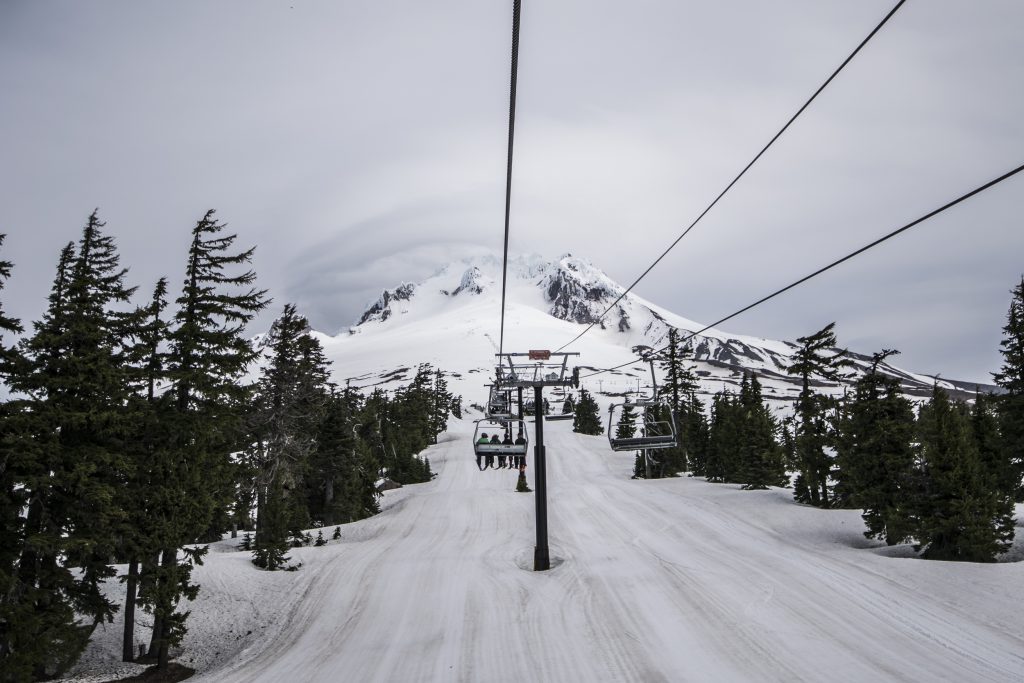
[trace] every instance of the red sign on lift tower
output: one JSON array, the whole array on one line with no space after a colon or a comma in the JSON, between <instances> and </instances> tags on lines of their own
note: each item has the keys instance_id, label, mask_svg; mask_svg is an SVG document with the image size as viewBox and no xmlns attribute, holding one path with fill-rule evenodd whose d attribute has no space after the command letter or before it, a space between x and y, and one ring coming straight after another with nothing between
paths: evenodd
<instances>
[{"instance_id":1,"label":"red sign on lift tower","mask_svg":"<svg viewBox=\"0 0 1024 683\"><path fill-rule=\"evenodd\" d=\"M529 360L533 361L537 361L550 360L551 354L551 350L529 350L528 354Z\"/></svg>"}]
</instances>

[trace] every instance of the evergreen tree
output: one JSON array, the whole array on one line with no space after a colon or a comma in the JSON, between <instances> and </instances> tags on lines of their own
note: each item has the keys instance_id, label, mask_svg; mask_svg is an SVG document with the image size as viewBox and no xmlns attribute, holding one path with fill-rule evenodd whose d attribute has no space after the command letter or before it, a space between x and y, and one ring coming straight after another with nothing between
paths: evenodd
<instances>
[{"instance_id":1,"label":"evergreen tree","mask_svg":"<svg viewBox=\"0 0 1024 683\"><path fill-rule=\"evenodd\" d=\"M637 416L632 405L626 404L621 410L615 430L614 438L619 439L626 439L634 437L636 433L636 420Z\"/></svg>"},{"instance_id":2,"label":"evergreen tree","mask_svg":"<svg viewBox=\"0 0 1024 683\"><path fill-rule=\"evenodd\" d=\"M1024 276L1019 285L1014 288L1006 324L1003 328L1004 337L1000 343L1003 362L1000 372L993 374L994 380L1005 392L998 398L998 414L1004 460L1010 464L1000 485L1003 489L1013 489L1016 502L1024 502L1024 488L1021 483L1024 478Z\"/></svg>"},{"instance_id":3,"label":"evergreen tree","mask_svg":"<svg viewBox=\"0 0 1024 683\"><path fill-rule=\"evenodd\" d=\"M915 504L917 519L917 549L928 559L986 562L994 561L996 555L1009 549L1013 536L1013 503L1011 498L998 490L983 464L971 432L969 408L963 404L953 403L942 389L935 386L931 401L922 407L919 419L920 456L923 486Z\"/></svg>"},{"instance_id":4,"label":"evergreen tree","mask_svg":"<svg viewBox=\"0 0 1024 683\"><path fill-rule=\"evenodd\" d=\"M0 546L0 667L10 679L27 678L35 667L34 657L28 646L18 635L24 619L32 617L30 604L17 599L19 584L17 575L20 556L26 541L23 524L22 511L28 502L25 494L17 475L25 470L25 463L21 461L16 446L17 438L14 433L17 404L6 399L0 400L0 538L4 539ZM4 334L16 334L24 331L20 321L7 316L0 305L0 380L9 388L11 377L23 369L23 361L16 346L4 339ZM13 263L0 259L0 291L10 276ZM7 236L0 234L0 247Z\"/></svg>"},{"instance_id":5,"label":"evergreen tree","mask_svg":"<svg viewBox=\"0 0 1024 683\"><path fill-rule=\"evenodd\" d=\"M305 499L302 495L302 482L307 476L311 457L316 447L315 437L327 402L327 364L318 340L311 336L307 320L297 313L294 304L287 304L282 314L273 324L267 338L271 357L258 386L258 425L257 442L262 445L258 479L257 533L255 539L254 564L272 570L284 567L289 534L297 536L310 520Z\"/></svg>"},{"instance_id":6,"label":"evergreen tree","mask_svg":"<svg viewBox=\"0 0 1024 683\"><path fill-rule=\"evenodd\" d=\"M598 406L596 401L589 392L584 389L580 389L580 397L575 409L573 424L573 431L577 433L591 435L600 435L604 433L604 429L601 423Z\"/></svg>"},{"instance_id":7,"label":"evergreen tree","mask_svg":"<svg viewBox=\"0 0 1024 683\"><path fill-rule=\"evenodd\" d=\"M811 380L816 377L833 382L838 382L845 378L843 369L851 364L843 350L836 351L835 323L830 323L816 333L796 340L800 347L794 354L793 363L786 369L789 374L799 376L801 380L801 391L796 402L797 421L794 438L796 455L800 471L794 493L797 500L821 507L830 507L829 478L832 465L831 458L826 450L831 444L827 414L834 402L826 396L812 391Z\"/></svg>"},{"instance_id":8,"label":"evergreen tree","mask_svg":"<svg viewBox=\"0 0 1024 683\"><path fill-rule=\"evenodd\" d=\"M693 393L689 398L687 407L682 420L677 422L681 435L682 443L686 456L686 463L694 476L704 476L706 472L706 467L710 428L706 417L704 403Z\"/></svg>"},{"instance_id":9,"label":"evergreen tree","mask_svg":"<svg viewBox=\"0 0 1024 683\"><path fill-rule=\"evenodd\" d=\"M866 537L884 539L889 546L903 542L912 535L913 529L908 506L914 494L912 485L915 456L913 443L915 424L911 403L903 396L898 378L882 375L878 365L897 351L885 350L874 355L870 370L857 381L841 430L842 436L838 443L839 479L836 490L842 489L849 498L849 503L864 510L862 516L867 526Z\"/></svg>"},{"instance_id":10,"label":"evergreen tree","mask_svg":"<svg viewBox=\"0 0 1024 683\"><path fill-rule=\"evenodd\" d=\"M448 390L447 382L444 378L444 372L439 369L435 373L434 383L431 398L432 404L430 422L430 430L432 434L431 444L437 444L438 436L447 429L449 415L453 414L456 402L454 397Z\"/></svg>"},{"instance_id":11,"label":"evergreen tree","mask_svg":"<svg viewBox=\"0 0 1024 683\"><path fill-rule=\"evenodd\" d=\"M709 427L707 455L704 470L707 480L711 482L722 482L734 480L739 468L738 455L740 451L742 430L739 418L739 401L727 390L715 394L712 399L711 417Z\"/></svg>"},{"instance_id":12,"label":"evergreen tree","mask_svg":"<svg viewBox=\"0 0 1024 683\"><path fill-rule=\"evenodd\" d=\"M21 488L18 496L27 506L21 523L16 586L7 599L20 603L9 608L21 617L33 612L32 619L17 619L9 626L13 639L2 647L13 655L11 664L37 678L57 673L75 659L96 623L111 619L115 607L101 590L101 584L114 573L107 563L116 550L115 534L125 519L115 500L127 469L124 447L128 385L123 343L130 316L119 312L134 291L126 287L113 239L102 232L104 225L94 211L82 232L77 250L69 244L62 252L48 310L23 348L26 361L11 379L12 388L29 398L20 402L15 429L19 435L19 457L6 463L12 478ZM75 625L74 612L91 619L91 626L83 629Z\"/></svg>"},{"instance_id":13,"label":"evergreen tree","mask_svg":"<svg viewBox=\"0 0 1024 683\"><path fill-rule=\"evenodd\" d=\"M162 346L166 343L168 327L164 314L167 304L166 280L162 278L156 283L150 304L136 313L137 326L130 333L134 340L127 353L131 390L127 406L129 424L125 447L130 466L122 486L118 489L118 505L126 512L126 521L118 531L119 540L118 556L129 565L127 573L123 578L126 584L122 654L123 661L133 661L135 657L134 630L141 562L159 553L160 548L153 543L156 518L152 515L155 505L151 495L159 473L153 470L154 455L167 440L166 416L170 408L170 395L157 393L157 384L165 378L166 353Z\"/></svg>"},{"instance_id":14,"label":"evergreen tree","mask_svg":"<svg viewBox=\"0 0 1024 683\"><path fill-rule=\"evenodd\" d=\"M332 392L327 402L317 438L317 446L310 468L313 485L307 486L311 518L325 524L334 524L362 519L378 512L376 482L378 465L371 452L356 434L357 418L362 409L361 397L348 386L343 392Z\"/></svg>"},{"instance_id":15,"label":"evergreen tree","mask_svg":"<svg viewBox=\"0 0 1024 683\"><path fill-rule=\"evenodd\" d=\"M679 340L678 329L669 328L669 342L658 365L665 372L665 379L659 390L659 395L667 400L672 415L659 416L660 421L674 419L679 445L673 448L659 451L659 459L665 471L672 474L687 470L692 450L700 446L702 426L706 431L703 407L696 395L699 383L694 372L695 366L686 365L684 360L692 355L691 346ZM690 413L698 410L697 414Z\"/></svg>"},{"instance_id":16,"label":"evergreen tree","mask_svg":"<svg viewBox=\"0 0 1024 683\"><path fill-rule=\"evenodd\" d=\"M775 436L778 427L777 422L764 402L760 383L756 375L750 375L749 380L745 373L739 397L738 409L741 422L741 438L739 446L737 480L746 489L764 489L771 485L779 485L784 482L785 476L784 462L781 449L776 441Z\"/></svg>"},{"instance_id":17,"label":"evergreen tree","mask_svg":"<svg viewBox=\"0 0 1024 683\"><path fill-rule=\"evenodd\" d=\"M575 409L575 401L572 394L568 394L565 399L563 403L562 410L562 414L565 415L573 414Z\"/></svg>"},{"instance_id":18,"label":"evergreen tree","mask_svg":"<svg viewBox=\"0 0 1024 683\"><path fill-rule=\"evenodd\" d=\"M151 574L140 589L140 601L152 609L155 617L149 656L156 656L159 668L167 668L169 647L184 635L187 614L174 611L181 596L195 598L198 588L190 582L191 567L201 561L204 548L182 548L208 535L215 519L224 514L234 497L234 478L229 454L237 449L242 435L241 414L250 390L239 382L256 353L243 333L246 324L267 304L265 291L254 288L256 274L250 269L234 275L234 270L251 262L253 249L233 252L236 235L222 235L224 225L216 221L212 209L193 227L183 287L169 336L168 372L171 404L166 424L170 439L154 455L152 466L157 475L152 493L157 512L153 542L161 549L158 559L147 563L142 572Z\"/></svg>"}]
</instances>

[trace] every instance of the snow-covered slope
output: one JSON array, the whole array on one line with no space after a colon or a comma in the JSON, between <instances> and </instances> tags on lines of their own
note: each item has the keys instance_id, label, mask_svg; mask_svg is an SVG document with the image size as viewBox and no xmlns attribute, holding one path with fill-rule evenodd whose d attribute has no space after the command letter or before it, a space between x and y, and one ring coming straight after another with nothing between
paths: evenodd
<instances>
[{"instance_id":1,"label":"snow-covered slope","mask_svg":"<svg viewBox=\"0 0 1024 683\"><path fill-rule=\"evenodd\" d=\"M515 471L478 471L472 457L470 422L454 421L443 442L425 452L438 474L436 480L385 494L383 514L341 528L342 539L290 552L303 566L297 573L258 571L233 540L218 543L194 576L202 586L178 660L200 671L193 680L226 682L443 681L587 681L787 681L1024 681L1024 543L1019 542L1005 562L989 565L911 560L911 548L865 541L859 510L821 510L794 504L789 490L747 491L698 479L630 480L633 455L612 453L603 438L574 435L568 422L547 424L550 547L554 566L549 572L532 573L534 496L515 492ZM75 680L86 681L86 674L118 671L120 621L99 628Z\"/></svg>"},{"instance_id":2,"label":"snow-covered slope","mask_svg":"<svg viewBox=\"0 0 1024 683\"><path fill-rule=\"evenodd\" d=\"M453 374L453 389L470 401L479 400L488 377L492 375L499 343L502 271L499 258L487 257L448 265L422 282L401 284L368 306L356 325L334 337L320 336L334 367L334 381L352 381L356 386L393 385L408 380L418 363L429 362ZM570 341L588 324L592 323L625 289L585 259L567 255L553 261L536 256L520 256L509 262L504 351L555 349ZM757 372L767 395L781 409L798 394L799 386L784 370L796 346L791 343L709 330L692 339L696 369L706 394L738 385L744 371ZM664 346L673 326L685 335L704 327L630 293L592 330L565 350L578 352L582 374L629 362L633 345ZM649 385L649 369L638 361L622 369L584 380L584 386L596 394L610 396ZM908 395L927 396L935 379L884 365L883 370L900 378ZM853 359L862 373L869 365L870 357L854 354ZM952 381L938 382L953 393L962 389ZM835 385L828 390L842 392Z\"/></svg>"}]
</instances>

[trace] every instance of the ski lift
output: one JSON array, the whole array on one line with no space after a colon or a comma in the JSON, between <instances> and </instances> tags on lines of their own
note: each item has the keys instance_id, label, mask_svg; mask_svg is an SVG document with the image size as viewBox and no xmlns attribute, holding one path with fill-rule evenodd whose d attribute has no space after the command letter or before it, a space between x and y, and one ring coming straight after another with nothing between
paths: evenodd
<instances>
[{"instance_id":1,"label":"ski lift","mask_svg":"<svg viewBox=\"0 0 1024 683\"><path fill-rule=\"evenodd\" d=\"M489 385L489 395L486 410L487 418L508 419L512 418L512 401L511 403L509 392L497 384Z\"/></svg>"},{"instance_id":2,"label":"ski lift","mask_svg":"<svg viewBox=\"0 0 1024 683\"><path fill-rule=\"evenodd\" d=\"M529 443L529 437L524 420L517 418L506 419L492 418L485 418L475 421L474 440L474 454L477 458L484 457L502 456L525 457ZM495 435L499 436L496 442L492 439Z\"/></svg>"},{"instance_id":3,"label":"ski lift","mask_svg":"<svg viewBox=\"0 0 1024 683\"><path fill-rule=\"evenodd\" d=\"M624 403L609 406L608 438L612 451L631 451L672 448L678 445L674 416L666 400L643 398L641 399L626 399ZM626 411L637 407L639 411L635 418L634 432L632 436L615 436L623 431L620 427L623 423L623 417ZM657 419L666 414L669 419Z\"/></svg>"},{"instance_id":4,"label":"ski lift","mask_svg":"<svg viewBox=\"0 0 1024 683\"><path fill-rule=\"evenodd\" d=\"M642 358L650 364L652 379L652 396L631 399L627 397L623 403L609 405L608 437L612 451L629 451L673 448L678 445L678 439L674 413L666 398L658 396L653 354L647 347L636 347L633 351L641 354ZM615 436L626 431L624 417L630 409L640 409L636 417L632 435ZM619 414L615 416L618 408Z\"/></svg>"}]
</instances>

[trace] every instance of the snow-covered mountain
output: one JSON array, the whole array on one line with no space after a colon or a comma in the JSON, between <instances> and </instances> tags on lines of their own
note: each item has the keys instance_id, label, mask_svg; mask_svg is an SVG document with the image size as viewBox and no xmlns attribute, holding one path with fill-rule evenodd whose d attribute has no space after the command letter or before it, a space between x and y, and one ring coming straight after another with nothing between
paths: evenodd
<instances>
[{"instance_id":1,"label":"snow-covered mountain","mask_svg":"<svg viewBox=\"0 0 1024 683\"><path fill-rule=\"evenodd\" d=\"M500 258L489 256L450 264L421 282L403 283L382 293L351 328L333 337L320 336L334 369L335 382L351 381L355 386L392 385L409 380L418 363L430 362L452 374L452 388L471 402L481 395L488 377L492 375L499 343L502 271ZM570 255L551 261L535 255L512 258L508 267L504 350L557 349L571 340L616 300L625 289L588 260ZM767 398L783 407L799 393L798 382L784 371L797 347L792 343L734 334L712 329L693 337L694 361L704 394L739 385L744 370L759 374ZM686 335L705 327L630 293L589 332L565 350L580 353L576 362L584 374L630 361L632 346L641 344L657 348L665 345L671 327ZM599 396L612 396L650 386L649 368L638 360L625 368L582 380L584 386ZM936 379L885 364L882 370L899 378L908 396L928 396ZM938 382L952 393L971 393L975 386L948 380ZM870 356L853 353L857 373L863 373L870 364ZM830 386L831 391L842 392L841 386Z\"/></svg>"}]
</instances>

